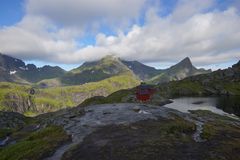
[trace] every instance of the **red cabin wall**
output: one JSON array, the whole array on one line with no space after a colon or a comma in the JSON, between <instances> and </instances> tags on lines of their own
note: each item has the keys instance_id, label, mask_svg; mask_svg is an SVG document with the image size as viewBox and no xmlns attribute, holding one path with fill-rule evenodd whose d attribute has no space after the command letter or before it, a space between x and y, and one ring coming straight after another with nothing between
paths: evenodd
<instances>
[{"instance_id":1,"label":"red cabin wall","mask_svg":"<svg viewBox=\"0 0 240 160\"><path fill-rule=\"evenodd\" d=\"M151 96L154 94L155 90L151 88L145 89L137 88L136 93L136 98L141 101L146 101L150 100Z\"/></svg>"},{"instance_id":2,"label":"red cabin wall","mask_svg":"<svg viewBox=\"0 0 240 160\"><path fill-rule=\"evenodd\" d=\"M144 101L148 101L150 99L150 95L149 94L141 95L138 94L137 97L138 100Z\"/></svg>"}]
</instances>

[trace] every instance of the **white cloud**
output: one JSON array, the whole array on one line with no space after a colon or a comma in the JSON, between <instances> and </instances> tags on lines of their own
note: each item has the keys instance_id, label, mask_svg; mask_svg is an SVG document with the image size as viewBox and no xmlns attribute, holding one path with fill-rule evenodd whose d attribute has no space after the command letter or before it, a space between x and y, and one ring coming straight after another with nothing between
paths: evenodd
<instances>
[{"instance_id":1,"label":"white cloud","mask_svg":"<svg viewBox=\"0 0 240 160\"><path fill-rule=\"evenodd\" d=\"M208 11L208 9L214 6L213 0L207 1L197 0L193 1L189 0L180 0L172 13L165 17L159 17L158 13L158 8L152 6L146 14L145 24L142 27L134 23L127 33L121 30L121 24L134 19L138 19L140 12L145 0L80 0L28 0L26 8L27 12L26 16L19 23L14 26L0 28L0 52L6 53L27 60L40 60L61 63L80 63L84 61L98 59L108 54L114 54L122 58L133 60L138 60L144 62L175 62L187 56L191 58L196 65L206 65L214 63L220 63L229 61L239 59L240 55L240 17L238 11L234 6L224 11L214 10ZM96 33L96 44L89 45L85 47L80 46L78 39L85 35L85 27L96 28L104 23L116 27L120 27L118 34L108 36L106 33Z\"/></svg>"},{"instance_id":2,"label":"white cloud","mask_svg":"<svg viewBox=\"0 0 240 160\"><path fill-rule=\"evenodd\" d=\"M182 20L186 20L186 19L191 17L192 16L197 13L200 13L205 11L211 7L213 6L215 0L179 0L177 4L176 8L172 14L174 20L178 21Z\"/></svg>"},{"instance_id":3,"label":"white cloud","mask_svg":"<svg viewBox=\"0 0 240 160\"><path fill-rule=\"evenodd\" d=\"M26 9L28 14L38 15L46 17L58 24L68 26L89 26L93 27L96 25L100 25L104 23L108 25L127 23L128 21L133 19L137 19L144 4L146 0L87 0L40 0L42 1L36 0L28 0Z\"/></svg>"},{"instance_id":4,"label":"white cloud","mask_svg":"<svg viewBox=\"0 0 240 160\"><path fill-rule=\"evenodd\" d=\"M76 49L76 43L72 38L68 38L69 34L68 31L62 30L57 30L58 33L54 32L55 31L50 32L47 30L53 30L54 26L45 19L38 17L26 16L21 22L14 26L10 27L4 27L0 29L0 52L4 53L27 60L38 59L51 61L55 61L56 57L69 52L74 52ZM68 32L64 34L62 32Z\"/></svg>"},{"instance_id":5,"label":"white cloud","mask_svg":"<svg viewBox=\"0 0 240 160\"><path fill-rule=\"evenodd\" d=\"M149 21L149 23L142 27L136 25L125 35L121 33L117 36L107 36L101 33L102 34L97 35L97 46L91 48L91 52L88 53L86 49L84 53L78 50L79 55L83 54L81 57L87 60L89 56L94 57L91 55L101 55L105 53L113 53L123 58L130 59L136 59L145 62L170 61L177 61L187 56L191 57L196 64L201 65L205 65L215 63L219 63L234 60L240 57L240 17L234 8L230 8L224 12L217 11L210 13L198 13L189 18L184 21L175 21L175 17L170 16L165 18L156 17Z\"/></svg>"}]
</instances>

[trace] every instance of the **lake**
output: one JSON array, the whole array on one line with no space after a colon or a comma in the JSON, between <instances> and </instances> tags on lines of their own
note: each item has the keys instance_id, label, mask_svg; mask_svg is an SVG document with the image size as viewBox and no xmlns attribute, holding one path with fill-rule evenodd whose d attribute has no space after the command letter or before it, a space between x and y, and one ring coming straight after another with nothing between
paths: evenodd
<instances>
[{"instance_id":1,"label":"lake","mask_svg":"<svg viewBox=\"0 0 240 160\"><path fill-rule=\"evenodd\" d=\"M165 107L166 107L178 110L182 112L188 112L188 110L209 110L215 113L223 115L229 115L229 114L233 115L233 114L239 117L240 117L240 96L228 97L224 97L226 96L222 97L185 97L173 99L173 103L165 105Z\"/></svg>"}]
</instances>

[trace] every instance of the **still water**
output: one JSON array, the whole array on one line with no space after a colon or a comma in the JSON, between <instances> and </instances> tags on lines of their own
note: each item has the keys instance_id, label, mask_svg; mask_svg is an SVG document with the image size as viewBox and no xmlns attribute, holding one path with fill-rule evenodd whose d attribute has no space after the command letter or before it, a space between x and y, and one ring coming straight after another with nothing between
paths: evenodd
<instances>
[{"instance_id":1,"label":"still water","mask_svg":"<svg viewBox=\"0 0 240 160\"><path fill-rule=\"evenodd\" d=\"M178 110L182 112L188 112L188 110L209 110L215 113L223 115L229 115L229 114L238 116L239 118L240 116L240 97L239 97L233 96L235 97L186 97L173 99L174 102L170 104L165 105L165 107L166 107Z\"/></svg>"}]
</instances>

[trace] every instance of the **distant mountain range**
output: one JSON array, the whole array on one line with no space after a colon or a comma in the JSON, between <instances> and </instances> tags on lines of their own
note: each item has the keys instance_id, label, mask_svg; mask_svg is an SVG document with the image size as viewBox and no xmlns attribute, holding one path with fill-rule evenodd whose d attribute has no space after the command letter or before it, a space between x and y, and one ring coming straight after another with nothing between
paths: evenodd
<instances>
[{"instance_id":1,"label":"distant mountain range","mask_svg":"<svg viewBox=\"0 0 240 160\"><path fill-rule=\"evenodd\" d=\"M240 61L237 63L226 69L221 70L221 69L210 73L198 75L187 77L181 80L177 81L173 81L157 85L152 85L156 90L154 96L152 96L151 101L147 102L152 104L159 105L163 105L170 102L162 97L173 99L177 97L194 97L192 96L201 97L213 96L215 97L219 96L226 97L231 97L234 99L239 99L240 93ZM117 91L106 97L100 96L87 99L79 105L81 107L91 105L101 104L116 103L137 103L138 101L134 98L135 96L136 88L129 88L131 89ZM222 106L219 104L221 108L225 111L229 113L238 113L238 116L240 116L239 104L234 101L226 101L223 99L224 103L228 104L226 106ZM187 57L183 62L189 61ZM233 107L226 107L228 105Z\"/></svg>"},{"instance_id":2,"label":"distant mountain range","mask_svg":"<svg viewBox=\"0 0 240 160\"><path fill-rule=\"evenodd\" d=\"M25 83L35 83L40 81L44 79L48 79L57 77L61 76L67 72L61 68L57 66L54 67L46 65L46 66L38 68L33 64L28 64L26 65L22 60L5 55L1 54L0 55L0 81L12 82Z\"/></svg>"},{"instance_id":3,"label":"distant mountain range","mask_svg":"<svg viewBox=\"0 0 240 160\"><path fill-rule=\"evenodd\" d=\"M61 86L74 85L78 85L90 82L95 82L109 78L114 76L123 75L130 75L134 77L139 80L144 81L151 83L157 84L170 81L180 80L187 77L200 74L210 73L211 70L198 69L193 66L189 58L186 58L177 64L167 69L161 70L145 65L137 61L129 61L123 60L117 57L111 56L107 56L97 61L83 63L80 67L74 69L68 72L57 66L53 67L48 65L43 67L38 68L33 64L25 64L22 60L5 55L0 54L0 81L13 82L24 83L28 84L35 83L42 87Z\"/></svg>"}]
</instances>

